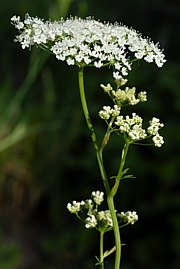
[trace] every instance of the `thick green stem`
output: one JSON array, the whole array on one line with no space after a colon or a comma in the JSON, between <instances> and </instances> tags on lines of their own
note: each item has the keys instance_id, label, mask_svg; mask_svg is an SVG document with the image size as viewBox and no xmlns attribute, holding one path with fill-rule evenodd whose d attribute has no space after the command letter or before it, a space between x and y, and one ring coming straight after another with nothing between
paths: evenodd
<instances>
[{"instance_id":1,"label":"thick green stem","mask_svg":"<svg viewBox=\"0 0 180 269\"><path fill-rule=\"evenodd\" d=\"M114 205L114 201L112 196L111 198L110 195L107 200L109 209L110 211L113 223L114 234L115 238L116 251L115 258L115 264L114 269L120 269L121 252L121 240L119 226L115 209Z\"/></svg>"},{"instance_id":2,"label":"thick green stem","mask_svg":"<svg viewBox=\"0 0 180 269\"><path fill-rule=\"evenodd\" d=\"M105 188L107 197L107 201L108 205L111 215L113 223L114 232L116 248L115 262L115 266L114 269L120 269L121 248L121 243L119 227L115 209L114 204L113 195L112 197L106 173L104 166L102 155L102 150L104 146L101 146L101 148L98 147L96 136L92 123L90 118L85 95L84 86L83 71L83 67L79 67L78 73L79 83L79 88L81 101L84 114L87 124L88 127L91 133L91 136L93 144L95 149L98 162L100 171Z\"/></svg>"},{"instance_id":3,"label":"thick green stem","mask_svg":"<svg viewBox=\"0 0 180 269\"><path fill-rule=\"evenodd\" d=\"M100 257L99 261L100 265L100 269L104 269L104 252L103 248L104 242L103 243L104 239L104 233L102 230L100 233Z\"/></svg>"}]
</instances>

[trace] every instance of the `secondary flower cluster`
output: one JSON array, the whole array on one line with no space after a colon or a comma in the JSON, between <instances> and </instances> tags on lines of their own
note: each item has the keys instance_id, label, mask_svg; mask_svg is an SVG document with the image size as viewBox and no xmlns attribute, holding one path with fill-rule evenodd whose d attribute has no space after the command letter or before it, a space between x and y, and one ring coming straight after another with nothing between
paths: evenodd
<instances>
[{"instance_id":1,"label":"secondary flower cluster","mask_svg":"<svg viewBox=\"0 0 180 269\"><path fill-rule=\"evenodd\" d=\"M125 222L133 224L138 220L138 216L136 212L134 211L130 212L132 211L128 211L126 212L121 212L120 214L121 220L122 218Z\"/></svg>"},{"instance_id":2,"label":"secondary flower cluster","mask_svg":"<svg viewBox=\"0 0 180 269\"><path fill-rule=\"evenodd\" d=\"M117 81L118 87L115 91L109 83L106 86L102 84L100 85L103 89L105 93L109 93L108 94L114 102L116 104L120 107L124 105L135 105L139 103L139 102L143 102L147 101L147 95L146 91L138 92L140 93L136 94L136 88L134 87L131 88L127 87L126 86L124 90L123 91L120 87L126 84L127 83L127 79L121 79Z\"/></svg>"},{"instance_id":3,"label":"secondary flower cluster","mask_svg":"<svg viewBox=\"0 0 180 269\"><path fill-rule=\"evenodd\" d=\"M154 44L150 39L143 38L141 34L134 30L118 23L112 24L98 21L90 17L84 19L71 17L67 19L53 22L51 21L45 21L36 17L32 17L27 14L22 22L20 16L14 16L11 18L11 22L20 33L14 40L20 42L23 49L28 48L34 45L44 48L52 52L58 60L66 61L68 65L77 65L79 66L92 65L98 68L108 64L113 65L114 69L113 75L115 79L119 79L123 76L126 76L131 69L132 60L137 59L143 59L149 63L153 62L160 68L166 60L163 53L160 49L158 44Z\"/></svg>"},{"instance_id":4,"label":"secondary flower cluster","mask_svg":"<svg viewBox=\"0 0 180 269\"><path fill-rule=\"evenodd\" d=\"M149 126L146 131L142 126L143 120L140 116L136 115L136 113L132 113L132 117L127 116L123 117L124 116L118 116L115 123L119 128L120 133L125 134L131 141L135 141L142 140L148 137L153 136L152 139L156 147L161 147L164 142L163 137L159 135L158 130L164 126L163 124L158 121L160 120L154 117L151 121L149 121L150 126Z\"/></svg>"},{"instance_id":5,"label":"secondary flower cluster","mask_svg":"<svg viewBox=\"0 0 180 269\"><path fill-rule=\"evenodd\" d=\"M113 107L109 106L103 106L103 109L99 111L99 116L109 124L110 124L112 129L119 133L123 135L124 138L129 140L132 143L152 137L153 144L157 147L161 147L164 142L163 137L157 132L165 125L162 123L160 123L160 120L154 117L149 121L149 127L145 130L143 127L143 119L135 113L132 113L132 117L120 115L121 107L125 105L135 105L139 103L139 102L143 102L147 101L147 96L145 91L136 94L136 88L134 87L130 88L126 86L124 91L120 87L124 85L128 81L124 79L120 79L122 80L117 81L118 85L117 90L114 90L110 84L105 85L101 84L101 86L104 90L111 98L115 104ZM114 126L111 124L114 123Z\"/></svg>"},{"instance_id":6,"label":"secondary flower cluster","mask_svg":"<svg viewBox=\"0 0 180 269\"><path fill-rule=\"evenodd\" d=\"M104 199L104 193L99 191L93 191L91 195L91 199L88 199L84 201L79 202L73 201L72 203L68 203L67 205L67 209L68 209L70 213L74 213L75 214L84 222L85 222L85 227L89 229L90 228L95 228L100 231L105 231L103 232L114 229L113 228L113 224L110 212L109 210L98 210L98 206L101 205ZM132 212L129 211L125 212L117 213L117 215L120 227L125 225L128 224L134 224L138 219L138 217L135 211Z\"/></svg>"}]
</instances>

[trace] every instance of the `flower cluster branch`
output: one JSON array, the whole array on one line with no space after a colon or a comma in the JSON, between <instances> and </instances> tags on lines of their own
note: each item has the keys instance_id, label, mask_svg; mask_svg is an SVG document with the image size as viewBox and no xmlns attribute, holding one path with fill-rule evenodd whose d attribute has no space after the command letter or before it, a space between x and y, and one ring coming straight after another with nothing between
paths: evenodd
<instances>
[{"instance_id":1,"label":"flower cluster branch","mask_svg":"<svg viewBox=\"0 0 180 269\"><path fill-rule=\"evenodd\" d=\"M74 214L85 223L85 227L89 229L91 228L95 228L97 230L101 232L103 231L104 233L108 231L113 230L113 223L111 215L109 210L99 210L99 206L101 205L104 200L104 193L99 191L93 191L91 195L91 198L84 201L79 202L75 201L72 202L67 204L67 209L68 209L70 213ZM138 220L138 216L136 212L134 211L128 211L126 212L116 213L118 220L119 224L119 228L120 228L128 224L132 224L132 225Z\"/></svg>"},{"instance_id":2,"label":"flower cluster branch","mask_svg":"<svg viewBox=\"0 0 180 269\"><path fill-rule=\"evenodd\" d=\"M119 134L123 135L123 138L130 143L136 143L139 141L144 140L151 137L153 142L156 147L160 147L163 145L164 141L163 137L159 133L159 131L164 125L158 118L154 117L149 121L149 125L146 130L143 127L143 119L134 112L133 111L132 116L126 115L127 116L120 115L121 108L126 105L130 105L134 106L140 102L144 102L147 101L147 95L146 91L140 92L136 95L136 88L134 87L130 88L126 86L124 91L118 85L123 85L128 81L123 79L122 79L117 82L118 86L115 91L109 83L105 87L102 83L101 86L106 94L107 92L109 96L110 96L114 103L114 107L108 106L103 106L103 109L99 111L99 115L101 119L105 120L108 126L111 122L111 132L115 131L118 135Z\"/></svg>"}]
</instances>

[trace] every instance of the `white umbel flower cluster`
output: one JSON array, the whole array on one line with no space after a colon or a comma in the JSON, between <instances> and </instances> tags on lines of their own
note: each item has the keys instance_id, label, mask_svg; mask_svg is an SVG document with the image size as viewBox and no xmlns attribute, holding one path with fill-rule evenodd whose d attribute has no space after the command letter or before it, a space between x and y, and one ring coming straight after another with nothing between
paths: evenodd
<instances>
[{"instance_id":1,"label":"white umbel flower cluster","mask_svg":"<svg viewBox=\"0 0 180 269\"><path fill-rule=\"evenodd\" d=\"M115 91L109 83L106 86L102 84L100 85L104 90L104 92L108 93L110 96L114 101L114 102L120 106L127 105L135 105L139 103L139 102L143 102L147 101L147 95L146 91L139 92L137 95L136 90L136 88L135 87L129 88L130 87L125 87L125 90L123 90L119 88L116 90ZM123 86L127 81L128 80L122 79L120 81L121 86Z\"/></svg>"},{"instance_id":2,"label":"white umbel flower cluster","mask_svg":"<svg viewBox=\"0 0 180 269\"><path fill-rule=\"evenodd\" d=\"M130 70L131 70L132 60L137 59L143 59L147 62L154 62L158 67L162 67L166 60L164 55L158 44L154 44L150 39L143 38L141 34L136 31L118 23L113 24L109 23L103 23L90 17L84 19L71 17L65 20L63 19L54 22L50 21L45 21L36 17L32 17L27 14L22 22L20 16L14 16L11 18L11 22L20 33L16 37L15 41L20 42L23 49L36 45L52 52L58 60L66 61L68 65L75 65L79 66L92 65L98 68L109 64L114 66L114 70L113 74L114 78L118 80L127 75Z\"/></svg>"},{"instance_id":3,"label":"white umbel flower cluster","mask_svg":"<svg viewBox=\"0 0 180 269\"><path fill-rule=\"evenodd\" d=\"M98 212L96 217L98 221L104 223L106 226L111 228L112 226L113 228L113 223L111 215L109 210L104 210L106 211L100 211Z\"/></svg>"},{"instance_id":4,"label":"white umbel flower cluster","mask_svg":"<svg viewBox=\"0 0 180 269\"><path fill-rule=\"evenodd\" d=\"M153 136L152 141L153 139L154 144L156 147L160 147L164 144L164 140L162 136L157 133L157 134Z\"/></svg>"},{"instance_id":5,"label":"white umbel flower cluster","mask_svg":"<svg viewBox=\"0 0 180 269\"><path fill-rule=\"evenodd\" d=\"M137 113L132 113L132 117L127 116L123 117L122 115L117 117L115 123L119 128L119 130L122 134L123 133L127 134L130 139L134 141L145 139L147 136L146 132L142 127L142 123L143 121L141 117L137 115L135 114Z\"/></svg>"},{"instance_id":6,"label":"white umbel flower cluster","mask_svg":"<svg viewBox=\"0 0 180 269\"><path fill-rule=\"evenodd\" d=\"M77 214L82 208L85 204L85 202L83 201L79 202L73 201L72 204L70 203L67 204L67 209L68 209L70 213L74 213Z\"/></svg>"},{"instance_id":7,"label":"white umbel flower cluster","mask_svg":"<svg viewBox=\"0 0 180 269\"><path fill-rule=\"evenodd\" d=\"M85 226L87 229L94 228L96 227L97 223L98 223L96 218L95 215L91 214L89 214L89 218L88 216L85 220L86 223Z\"/></svg>"},{"instance_id":8,"label":"white umbel flower cluster","mask_svg":"<svg viewBox=\"0 0 180 269\"><path fill-rule=\"evenodd\" d=\"M132 113L132 117L127 116L123 117L122 115L117 117L115 123L119 128L120 133L125 134L126 134L129 139L133 142L134 141L142 140L152 136L152 140L154 144L157 148L162 146L164 142L163 137L159 135L158 131L165 125L161 123L160 124L160 120L154 117L149 122L150 126L146 130L142 128L143 120L140 116L136 115L136 113Z\"/></svg>"},{"instance_id":9,"label":"white umbel flower cluster","mask_svg":"<svg viewBox=\"0 0 180 269\"><path fill-rule=\"evenodd\" d=\"M164 125L164 124L159 122L161 121L157 118L153 117L151 121L149 122L150 124L151 125L147 128L147 132L151 135L153 135L152 141L153 139L154 144L156 147L160 147L164 144L164 140L162 136L161 135L160 136L158 132Z\"/></svg>"},{"instance_id":10,"label":"white umbel flower cluster","mask_svg":"<svg viewBox=\"0 0 180 269\"><path fill-rule=\"evenodd\" d=\"M109 106L103 106L103 109L99 111L99 115L102 119L107 120L111 117L111 116L116 117L120 114L120 107L116 105L115 104L113 108L112 108Z\"/></svg>"},{"instance_id":11,"label":"white umbel flower cluster","mask_svg":"<svg viewBox=\"0 0 180 269\"><path fill-rule=\"evenodd\" d=\"M96 228L98 230L102 230L103 228L104 232L106 230L112 229L113 225L113 223L111 215L109 210L101 211L99 211L96 209L92 210L89 210L87 213L88 217L85 220L85 227L88 228Z\"/></svg>"},{"instance_id":12,"label":"white umbel flower cluster","mask_svg":"<svg viewBox=\"0 0 180 269\"><path fill-rule=\"evenodd\" d=\"M145 92L140 92L137 97L139 98L136 98L135 96L136 88L134 87L131 88L127 87L126 86L125 90L118 89L117 91L112 91L112 94L116 100L118 100L123 103L127 102L130 105L135 105L139 103L140 101L142 102L147 101L146 92L144 91Z\"/></svg>"},{"instance_id":13,"label":"white umbel flower cluster","mask_svg":"<svg viewBox=\"0 0 180 269\"><path fill-rule=\"evenodd\" d=\"M121 212L120 214L120 218L127 223L132 224L132 225L138 220L138 216L136 212L134 211L130 212L132 211L128 211L126 212Z\"/></svg>"},{"instance_id":14,"label":"white umbel flower cluster","mask_svg":"<svg viewBox=\"0 0 180 269\"><path fill-rule=\"evenodd\" d=\"M104 231L105 232L113 229L113 223L110 211L108 210L99 210L99 207L102 203L104 199L104 193L100 191L93 191L91 195L92 199L87 199L84 201L79 202L73 201L72 204L70 203L67 204L67 209L68 209L70 213L75 214L85 223L85 227L88 229L94 228L100 231ZM133 212L127 211L131 213L123 213L125 214L124 216L122 211L121 214L117 213L116 213L118 218L119 226L120 227L121 227L122 221L127 223L127 224L131 223L132 225L133 219L135 223L135 217L137 221L137 218Z\"/></svg>"},{"instance_id":15,"label":"white umbel flower cluster","mask_svg":"<svg viewBox=\"0 0 180 269\"><path fill-rule=\"evenodd\" d=\"M149 121L150 125L147 130L149 134L154 135L156 135L158 133L159 129L161 129L164 125L164 124L159 122L161 121L157 118L153 117L151 121L150 122Z\"/></svg>"},{"instance_id":16,"label":"white umbel flower cluster","mask_svg":"<svg viewBox=\"0 0 180 269\"><path fill-rule=\"evenodd\" d=\"M121 79L116 82L117 88L115 91L109 82L107 85L99 85L103 88L104 92L108 94L115 104L113 108L110 106L103 106L103 109L99 111L99 115L101 119L105 120L107 124L110 124L112 132L114 130L119 133L123 134L124 138L129 140L131 143L151 137L153 142L156 147L161 147L164 142L162 135L161 137L158 132L164 125L158 118L153 117L149 122L149 126L147 130L143 129L143 119L135 113L132 113L132 117L120 115L121 107L127 105L135 105L139 103L139 102L143 102L147 101L147 95L146 91L142 91L136 94L136 88L134 87L130 88L126 86L124 91L120 87L127 83L127 79ZM115 123L115 128L111 125Z\"/></svg>"},{"instance_id":17,"label":"white umbel flower cluster","mask_svg":"<svg viewBox=\"0 0 180 269\"><path fill-rule=\"evenodd\" d=\"M93 191L92 194L93 201L98 205L99 205L103 202L104 198L104 193L99 191L95 191L97 192Z\"/></svg>"}]
</instances>

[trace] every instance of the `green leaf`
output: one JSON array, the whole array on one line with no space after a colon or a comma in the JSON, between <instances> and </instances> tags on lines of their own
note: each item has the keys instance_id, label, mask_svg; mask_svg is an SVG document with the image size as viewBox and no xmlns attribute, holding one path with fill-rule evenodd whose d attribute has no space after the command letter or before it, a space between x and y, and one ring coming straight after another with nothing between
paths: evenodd
<instances>
[{"instance_id":1,"label":"green leaf","mask_svg":"<svg viewBox=\"0 0 180 269\"><path fill-rule=\"evenodd\" d=\"M104 252L104 253L103 257L106 258L107 257L115 251L116 251L116 246L115 246L110 250L108 252L108 250Z\"/></svg>"},{"instance_id":2,"label":"green leaf","mask_svg":"<svg viewBox=\"0 0 180 269\"><path fill-rule=\"evenodd\" d=\"M96 265L94 266L97 266L101 264L99 259L96 255L95 257L98 262L94 264Z\"/></svg>"}]
</instances>

